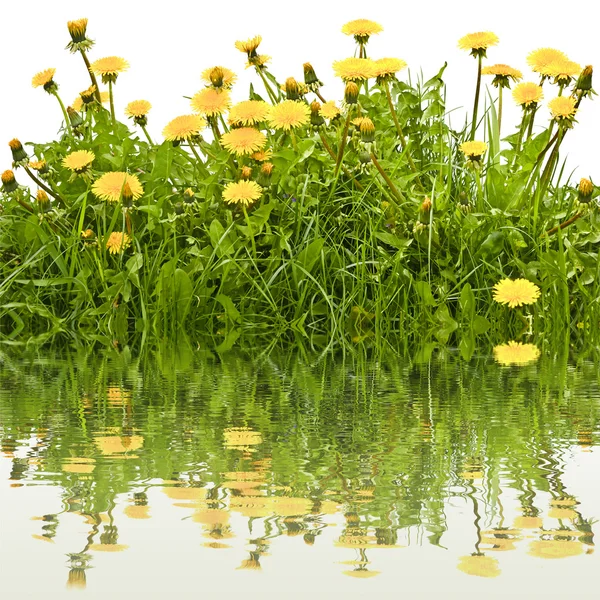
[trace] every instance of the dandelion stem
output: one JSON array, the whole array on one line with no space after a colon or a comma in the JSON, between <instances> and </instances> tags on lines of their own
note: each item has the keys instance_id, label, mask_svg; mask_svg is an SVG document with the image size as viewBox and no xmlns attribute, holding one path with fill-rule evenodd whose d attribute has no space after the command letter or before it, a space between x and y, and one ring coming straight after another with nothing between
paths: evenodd
<instances>
[{"instance_id":1,"label":"dandelion stem","mask_svg":"<svg viewBox=\"0 0 600 600\"><path fill-rule=\"evenodd\" d=\"M388 103L397 132L401 142L401 148L403 151L406 149L407 143L400 124L398 120L395 108L393 104L388 82L387 80L382 83L385 90ZM416 181L420 190L424 192L418 173L416 166L408 150L407 149L406 154L409 165L414 174L416 174Z\"/></svg>"},{"instance_id":2,"label":"dandelion stem","mask_svg":"<svg viewBox=\"0 0 600 600\"><path fill-rule=\"evenodd\" d=\"M380 164L374 154L375 153L370 153L370 157L373 163L387 184L394 196L397 201L401 203L405 200L404 199L385 171Z\"/></svg>"},{"instance_id":3,"label":"dandelion stem","mask_svg":"<svg viewBox=\"0 0 600 600\"><path fill-rule=\"evenodd\" d=\"M256 67L256 70L262 80L268 95L273 105L277 103L277 99L269 84L264 75L263 71L260 67Z\"/></svg>"},{"instance_id":4,"label":"dandelion stem","mask_svg":"<svg viewBox=\"0 0 600 600\"><path fill-rule=\"evenodd\" d=\"M295 151L298 151L297 143L295 135L293 129L290 129L290 135L293 147Z\"/></svg>"},{"instance_id":5,"label":"dandelion stem","mask_svg":"<svg viewBox=\"0 0 600 600\"><path fill-rule=\"evenodd\" d=\"M101 96L100 92L96 78L86 54L84 49L80 47L80 52L85 63L88 72L90 76L91 82L95 87L95 91L94 94L96 99L99 104L101 104Z\"/></svg>"},{"instance_id":6,"label":"dandelion stem","mask_svg":"<svg viewBox=\"0 0 600 600\"><path fill-rule=\"evenodd\" d=\"M498 138L501 139L501 127L503 107L503 88L500 84L499 88L498 105Z\"/></svg>"},{"instance_id":7,"label":"dandelion stem","mask_svg":"<svg viewBox=\"0 0 600 600\"><path fill-rule=\"evenodd\" d=\"M109 87L110 109L111 114L111 118L113 126L113 131L116 125L116 121L114 105L113 90L113 84L111 80L110 79L108 83Z\"/></svg>"},{"instance_id":8,"label":"dandelion stem","mask_svg":"<svg viewBox=\"0 0 600 600\"><path fill-rule=\"evenodd\" d=\"M480 53L478 56L478 70L476 88L474 104L473 112L473 116L470 136L470 140L473 141L475 136L476 129L477 123L477 118L479 98L480 92L482 69L482 56Z\"/></svg>"},{"instance_id":9,"label":"dandelion stem","mask_svg":"<svg viewBox=\"0 0 600 600\"><path fill-rule=\"evenodd\" d=\"M23 166L25 170L29 176L36 184L59 202L62 207L66 206L64 200L49 187L36 177L27 166Z\"/></svg>"},{"instance_id":10,"label":"dandelion stem","mask_svg":"<svg viewBox=\"0 0 600 600\"><path fill-rule=\"evenodd\" d=\"M318 89L314 92L319 99L322 103L326 103L326 101Z\"/></svg>"},{"instance_id":11,"label":"dandelion stem","mask_svg":"<svg viewBox=\"0 0 600 600\"><path fill-rule=\"evenodd\" d=\"M516 145L515 146L513 159L511 163L511 171L516 164L521 148L523 137L527 122L528 113L524 111L523 114Z\"/></svg>"},{"instance_id":12,"label":"dandelion stem","mask_svg":"<svg viewBox=\"0 0 600 600\"><path fill-rule=\"evenodd\" d=\"M550 236L554 234L560 230L564 229L578 220L583 214L582 212L578 212L567 220L541 234L541 237Z\"/></svg>"},{"instance_id":13,"label":"dandelion stem","mask_svg":"<svg viewBox=\"0 0 600 600\"><path fill-rule=\"evenodd\" d=\"M154 144L145 126L143 125L141 125L141 127L149 144L151 145L155 145Z\"/></svg>"},{"instance_id":14,"label":"dandelion stem","mask_svg":"<svg viewBox=\"0 0 600 600\"><path fill-rule=\"evenodd\" d=\"M322 131L319 130L319 135L323 145L334 161L336 160L336 156L334 152L329 143L325 137ZM364 187L359 181L355 179L350 171L342 164L342 169L346 175L350 178L359 190L364 191Z\"/></svg>"},{"instance_id":15,"label":"dandelion stem","mask_svg":"<svg viewBox=\"0 0 600 600\"><path fill-rule=\"evenodd\" d=\"M248 216L247 211L245 206L242 206L244 216L248 229L252 247L253 257L256 264L257 258L256 245L255 243L254 234L251 223Z\"/></svg>"},{"instance_id":16,"label":"dandelion stem","mask_svg":"<svg viewBox=\"0 0 600 600\"><path fill-rule=\"evenodd\" d=\"M348 112L342 134L342 137L339 148L335 167L334 174L337 177L338 172L341 165L345 147L351 117L352 113L352 107L348 107Z\"/></svg>"},{"instance_id":17,"label":"dandelion stem","mask_svg":"<svg viewBox=\"0 0 600 600\"><path fill-rule=\"evenodd\" d=\"M481 214L484 210L484 205L483 194L480 175L479 170L476 170L475 175L476 182L477 186L477 209Z\"/></svg>"},{"instance_id":18,"label":"dandelion stem","mask_svg":"<svg viewBox=\"0 0 600 600\"><path fill-rule=\"evenodd\" d=\"M194 155L199 164L203 164L203 162L201 158L196 149L190 140L188 140L188 145L190 149Z\"/></svg>"},{"instance_id":19,"label":"dandelion stem","mask_svg":"<svg viewBox=\"0 0 600 600\"><path fill-rule=\"evenodd\" d=\"M57 99L61 108L65 122L65 126L70 137L73 137L72 129L71 127L70 120L67 113L64 105L60 97L56 91L55 90L54 95Z\"/></svg>"}]
</instances>

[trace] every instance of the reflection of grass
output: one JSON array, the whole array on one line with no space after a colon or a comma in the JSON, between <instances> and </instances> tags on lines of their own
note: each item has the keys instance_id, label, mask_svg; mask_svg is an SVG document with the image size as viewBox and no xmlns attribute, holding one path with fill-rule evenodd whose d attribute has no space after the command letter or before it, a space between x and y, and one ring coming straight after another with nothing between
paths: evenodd
<instances>
[{"instance_id":1,"label":"reflection of grass","mask_svg":"<svg viewBox=\"0 0 600 600\"><path fill-rule=\"evenodd\" d=\"M499 43L495 33L481 32L462 36L458 44L478 61L473 109L462 130L450 127L443 68L426 80L405 76L403 59L370 57L369 37L384 32L380 24L353 34L357 56L334 62L334 70L344 83L344 99L325 101L321 82L309 63L304 64L304 83L288 77L283 86L271 71L269 55L259 53L261 35L235 44L257 76L249 95L254 103L230 106L230 92L237 76L227 68L211 67L202 74L206 87L192 97L193 115L176 116L163 128L164 142L153 143L146 128L152 121L150 102L139 100L128 103L129 126L119 121L114 102L117 78L129 76L125 59L105 56L90 65L87 53L92 47L85 19L78 21L68 49L84 58L84 86L96 82L67 110L58 96L53 68L34 77L34 83L58 98L64 123L61 137L46 145L10 142L16 174L7 169L2 176L0 227L0 335L12 339L36 336L40 343L58 335L116 346L177 335L182 331L212 335L220 352L233 347L244 333L272 341L280 337L326 348L339 343L384 346L384 340L420 341L435 338L441 345L458 345L466 359L474 354L477 341L489 336L494 344L533 333L561 340L577 335L594 344L598 335L597 187L587 178L577 185L561 176L560 148L592 96L592 74L551 48L532 53L528 59L541 84L519 83L512 96L523 111L512 133L502 118L502 94L522 78L522 72L505 65L484 66L487 48ZM525 335L516 313L509 317L492 302L491 286L506 278L533 281L543 292ZM494 75L490 106L483 110L482 75ZM106 179L126 173L131 182L106 190ZM540 122L542 95L550 100L551 122ZM31 195L22 177L31 179L44 193ZM103 108L101 84L108 87L110 110ZM533 133L535 115L542 131ZM86 164L74 160L86 152Z\"/></svg>"}]
</instances>

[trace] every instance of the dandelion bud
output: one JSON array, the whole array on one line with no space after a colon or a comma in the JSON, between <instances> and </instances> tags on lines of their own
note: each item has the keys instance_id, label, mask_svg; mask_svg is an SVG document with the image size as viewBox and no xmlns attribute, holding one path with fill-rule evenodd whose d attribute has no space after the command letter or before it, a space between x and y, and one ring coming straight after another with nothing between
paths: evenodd
<instances>
[{"instance_id":1,"label":"dandelion bud","mask_svg":"<svg viewBox=\"0 0 600 600\"><path fill-rule=\"evenodd\" d=\"M261 165L261 168L257 178L257 183L262 187L268 187L270 184L272 172L274 167L273 163L266 162Z\"/></svg>"},{"instance_id":2,"label":"dandelion bud","mask_svg":"<svg viewBox=\"0 0 600 600\"><path fill-rule=\"evenodd\" d=\"M366 150L362 150L359 154L358 156L359 158L360 164L364 166L369 164L371 161L371 157L370 152Z\"/></svg>"},{"instance_id":3,"label":"dandelion bud","mask_svg":"<svg viewBox=\"0 0 600 600\"><path fill-rule=\"evenodd\" d=\"M2 187L4 192L9 193L14 192L18 187L14 174L12 170L5 170L0 177L2 183Z\"/></svg>"},{"instance_id":4,"label":"dandelion bud","mask_svg":"<svg viewBox=\"0 0 600 600\"><path fill-rule=\"evenodd\" d=\"M367 117L361 121L360 126L361 141L364 143L372 143L375 138L375 127L372 121Z\"/></svg>"},{"instance_id":5,"label":"dandelion bud","mask_svg":"<svg viewBox=\"0 0 600 600\"><path fill-rule=\"evenodd\" d=\"M286 96L288 100L300 100L300 91L298 82L292 77L286 79L285 84L285 88Z\"/></svg>"},{"instance_id":6,"label":"dandelion bud","mask_svg":"<svg viewBox=\"0 0 600 600\"><path fill-rule=\"evenodd\" d=\"M48 195L43 189L38 189L36 196L36 200L38 204L39 208L41 212L45 212L49 207L49 203L50 203Z\"/></svg>"},{"instance_id":7,"label":"dandelion bud","mask_svg":"<svg viewBox=\"0 0 600 600\"><path fill-rule=\"evenodd\" d=\"M324 124L325 122L324 118L320 115L321 104L317 101L313 101L310 106L311 112L311 123L314 127L318 127Z\"/></svg>"},{"instance_id":8,"label":"dandelion bud","mask_svg":"<svg viewBox=\"0 0 600 600\"><path fill-rule=\"evenodd\" d=\"M357 84L353 81L348 81L345 86L344 99L347 104L356 104L358 100L359 88Z\"/></svg>"},{"instance_id":9,"label":"dandelion bud","mask_svg":"<svg viewBox=\"0 0 600 600\"><path fill-rule=\"evenodd\" d=\"M175 215L179 216L183 215L185 211L183 203L179 202L176 202L174 206Z\"/></svg>"},{"instance_id":10,"label":"dandelion bud","mask_svg":"<svg viewBox=\"0 0 600 600\"><path fill-rule=\"evenodd\" d=\"M27 165L29 161L28 157L22 146L21 142L15 138L8 143L12 153L13 161L15 166L20 166Z\"/></svg>"},{"instance_id":11,"label":"dandelion bud","mask_svg":"<svg viewBox=\"0 0 600 600\"><path fill-rule=\"evenodd\" d=\"M37 161L33 161L29 163L29 167L33 169L39 173L40 175L44 175L48 173L49 173L49 167L46 161L42 159L42 160Z\"/></svg>"},{"instance_id":12,"label":"dandelion bud","mask_svg":"<svg viewBox=\"0 0 600 600\"><path fill-rule=\"evenodd\" d=\"M432 205L431 199L429 197L425 197L420 207L420 211L423 213L429 213L431 209Z\"/></svg>"},{"instance_id":13,"label":"dandelion bud","mask_svg":"<svg viewBox=\"0 0 600 600\"><path fill-rule=\"evenodd\" d=\"M594 188L593 184L590 180L586 178L581 178L578 188L578 201L583 204L588 204L591 200Z\"/></svg>"},{"instance_id":14,"label":"dandelion bud","mask_svg":"<svg viewBox=\"0 0 600 600\"><path fill-rule=\"evenodd\" d=\"M317 89L323 85L323 84L318 78L311 64L307 62L303 64L304 76L304 80L307 86L312 90Z\"/></svg>"},{"instance_id":15,"label":"dandelion bud","mask_svg":"<svg viewBox=\"0 0 600 600\"><path fill-rule=\"evenodd\" d=\"M75 129L83 124L83 120L80 114L70 106L67 107L67 113L71 124Z\"/></svg>"},{"instance_id":16,"label":"dandelion bud","mask_svg":"<svg viewBox=\"0 0 600 600\"><path fill-rule=\"evenodd\" d=\"M246 165L242 167L241 172L241 178L245 180L251 179L250 178L252 174L252 168Z\"/></svg>"},{"instance_id":17,"label":"dandelion bud","mask_svg":"<svg viewBox=\"0 0 600 600\"><path fill-rule=\"evenodd\" d=\"M579 76L575 88L580 91L587 92L592 91L592 81L593 69L592 65L587 65L583 70Z\"/></svg>"},{"instance_id":18,"label":"dandelion bud","mask_svg":"<svg viewBox=\"0 0 600 600\"><path fill-rule=\"evenodd\" d=\"M95 101L96 87L94 84L87 89L81 92L80 91L80 95L84 109L87 109L87 106L91 104Z\"/></svg>"},{"instance_id":19,"label":"dandelion bud","mask_svg":"<svg viewBox=\"0 0 600 600\"><path fill-rule=\"evenodd\" d=\"M83 50L83 51L88 50L93 46L94 42L86 37L86 33L88 21L87 17L76 20L67 22L67 27L72 40L67 46L68 50L73 53Z\"/></svg>"},{"instance_id":20,"label":"dandelion bud","mask_svg":"<svg viewBox=\"0 0 600 600\"><path fill-rule=\"evenodd\" d=\"M221 67L217 66L210 70L208 76L213 87L218 88L222 88L224 81L224 72Z\"/></svg>"},{"instance_id":21,"label":"dandelion bud","mask_svg":"<svg viewBox=\"0 0 600 600\"><path fill-rule=\"evenodd\" d=\"M83 240L88 241L92 241L95 237L95 235L92 229L89 228L81 232L81 236Z\"/></svg>"},{"instance_id":22,"label":"dandelion bud","mask_svg":"<svg viewBox=\"0 0 600 600\"><path fill-rule=\"evenodd\" d=\"M133 205L134 196L130 186L127 181L123 186L121 195L122 203L124 207L129 208Z\"/></svg>"},{"instance_id":23,"label":"dandelion bud","mask_svg":"<svg viewBox=\"0 0 600 600\"><path fill-rule=\"evenodd\" d=\"M193 204L195 201L195 196L194 191L190 188L186 188L183 193L184 201L187 204Z\"/></svg>"}]
</instances>

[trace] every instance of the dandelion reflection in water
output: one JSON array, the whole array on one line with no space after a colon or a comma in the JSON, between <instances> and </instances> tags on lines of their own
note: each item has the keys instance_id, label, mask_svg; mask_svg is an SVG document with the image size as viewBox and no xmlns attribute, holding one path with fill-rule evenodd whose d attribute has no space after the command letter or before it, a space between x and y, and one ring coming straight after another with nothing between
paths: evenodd
<instances>
[{"instance_id":1,"label":"dandelion reflection in water","mask_svg":"<svg viewBox=\"0 0 600 600\"><path fill-rule=\"evenodd\" d=\"M124 354L15 357L5 353L0 364L0 487L4 541L0 553L5 572L0 590L16 592L19 584L19 555L35 566L42 590L76 588L90 594L111 588L123 571L144 573L152 590L152 566L160 559L160 577L187 590L188 564L199 563L208 589L227 576L231 589L265 585L296 569L313 569L334 588L344 581L348 594L391 585L417 586L425 569L438 574L440 589L453 582L467 590L488 579L507 587L525 573L539 590L556 582L539 571L552 559L559 578L575 568L581 586L590 585L598 560L593 554L598 491L572 475L599 468L596 451L600 418L597 368L584 360L575 366L546 357L524 364L497 364L492 357L465 362L451 354L422 364L396 358L308 361L285 354L258 359L232 354L220 358L183 349L140 359Z\"/></svg>"}]
</instances>

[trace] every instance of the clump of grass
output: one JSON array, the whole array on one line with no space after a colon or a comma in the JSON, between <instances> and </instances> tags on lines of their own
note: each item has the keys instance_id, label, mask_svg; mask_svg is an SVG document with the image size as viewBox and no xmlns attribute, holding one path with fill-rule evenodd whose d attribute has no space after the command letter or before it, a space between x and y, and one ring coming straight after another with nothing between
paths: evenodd
<instances>
[{"instance_id":1,"label":"clump of grass","mask_svg":"<svg viewBox=\"0 0 600 600\"><path fill-rule=\"evenodd\" d=\"M66 109L59 95L54 68L36 74L33 82L58 99L63 117L62 136L49 144L10 142L14 168L2 174L0 333L5 340L45 339L59 335L119 345L135 338L212 335L225 350L243 336L305 340L319 348L347 342L367 344L430 343L458 345L466 358L473 354L477 340L489 342L566 339L593 341L599 336L598 189L590 179L564 180L559 148L592 94L592 67L581 68L556 49L532 51L527 61L541 81L517 83L512 95L523 111L516 131L502 138L502 92L521 80L522 72L503 64L483 67L488 48L499 41L490 31L466 35L458 43L478 60L472 117L460 131L449 126L443 68L428 80L400 77L407 65L401 58L369 58L368 40L384 28L364 19L346 24L343 31L356 39L357 56L336 61L332 67L346 87L341 102L324 98L321 81L309 63L303 64L304 82L288 76L283 84L269 69L270 56L260 53L262 36L235 43L258 76L245 101L234 103L231 93L236 80L235 72L223 66L209 67L201 74L206 86L191 97L190 114L175 116L163 129L164 142L153 141L147 130L152 105L145 99L132 99L125 110L130 126L117 119L114 102L117 80L130 66L123 57L105 57L90 63L86 19L69 22L70 50L82 54L91 85ZM492 286L505 279L525 279L542 292L529 315L507 310L492 301ZM551 121L537 133L532 128L544 94L551 96ZM499 97L482 112L482 79L491 74Z\"/></svg>"}]
</instances>

